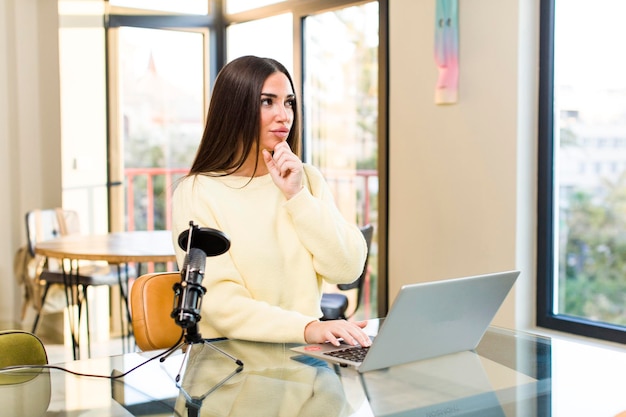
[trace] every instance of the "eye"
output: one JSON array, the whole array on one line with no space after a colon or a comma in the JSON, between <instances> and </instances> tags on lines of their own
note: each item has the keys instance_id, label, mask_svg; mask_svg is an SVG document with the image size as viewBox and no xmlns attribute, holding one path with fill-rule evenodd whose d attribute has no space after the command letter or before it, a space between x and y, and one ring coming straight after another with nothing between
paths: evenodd
<instances>
[{"instance_id":1,"label":"eye","mask_svg":"<svg viewBox=\"0 0 626 417\"><path fill-rule=\"evenodd\" d=\"M261 101L261 105L264 106L270 106L274 103L273 102L272 98L262 98Z\"/></svg>"},{"instance_id":2,"label":"eye","mask_svg":"<svg viewBox=\"0 0 626 417\"><path fill-rule=\"evenodd\" d=\"M295 107L295 99L291 98L293 99L290 99L286 100L285 105L286 107L291 108Z\"/></svg>"}]
</instances>

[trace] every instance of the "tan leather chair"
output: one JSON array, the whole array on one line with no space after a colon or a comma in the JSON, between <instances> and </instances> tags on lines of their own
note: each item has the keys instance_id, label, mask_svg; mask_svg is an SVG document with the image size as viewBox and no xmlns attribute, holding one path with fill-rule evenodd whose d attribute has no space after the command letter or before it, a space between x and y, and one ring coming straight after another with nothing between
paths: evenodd
<instances>
[{"instance_id":1,"label":"tan leather chair","mask_svg":"<svg viewBox=\"0 0 626 417\"><path fill-rule=\"evenodd\" d=\"M171 315L173 309L174 293L173 287L175 283L180 282L180 272L162 272L145 274L139 277L133 284L131 288L130 301L132 323L136 344L142 351L146 351L158 349L165 349L173 347L181 337L182 329L175 322Z\"/></svg>"}]
</instances>

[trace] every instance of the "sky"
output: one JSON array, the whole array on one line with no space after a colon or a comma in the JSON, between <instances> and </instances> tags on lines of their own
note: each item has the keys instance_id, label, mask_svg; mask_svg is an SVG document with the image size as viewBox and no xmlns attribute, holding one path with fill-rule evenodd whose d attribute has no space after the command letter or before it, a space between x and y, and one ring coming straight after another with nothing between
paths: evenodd
<instances>
[{"instance_id":1,"label":"sky","mask_svg":"<svg viewBox=\"0 0 626 417\"><path fill-rule=\"evenodd\" d=\"M599 88L626 88L626 55L624 51L624 39L626 39L626 26L624 22L626 15L626 0L557 0L556 5L556 38L555 42L556 62L556 74L560 84L566 84L574 83L587 85Z\"/></svg>"}]
</instances>

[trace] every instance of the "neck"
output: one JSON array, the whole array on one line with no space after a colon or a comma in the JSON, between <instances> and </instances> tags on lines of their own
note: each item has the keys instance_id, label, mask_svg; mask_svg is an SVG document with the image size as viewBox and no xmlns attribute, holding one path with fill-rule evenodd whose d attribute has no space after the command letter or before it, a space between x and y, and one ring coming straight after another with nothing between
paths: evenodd
<instances>
[{"instance_id":1,"label":"neck","mask_svg":"<svg viewBox=\"0 0 626 417\"><path fill-rule=\"evenodd\" d=\"M255 169L255 164L253 158L248 158L240 168L232 172L231 175L249 177L257 177L265 175L269 172L261 156L258 161L256 165L256 172Z\"/></svg>"}]
</instances>

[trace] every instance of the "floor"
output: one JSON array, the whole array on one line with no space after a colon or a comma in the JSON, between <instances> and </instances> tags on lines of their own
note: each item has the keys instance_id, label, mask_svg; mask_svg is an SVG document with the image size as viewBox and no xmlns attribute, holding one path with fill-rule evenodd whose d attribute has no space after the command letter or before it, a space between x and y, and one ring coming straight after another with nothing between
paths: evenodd
<instances>
[{"instance_id":1,"label":"floor","mask_svg":"<svg viewBox=\"0 0 626 417\"><path fill-rule=\"evenodd\" d=\"M91 350L90 355L86 346L81 349L81 359L103 357L122 354L137 350L132 342L127 341L123 344L121 338L113 338L109 340L91 342ZM62 363L72 361L73 357L71 344L47 343L44 341L49 363L54 364Z\"/></svg>"}]
</instances>

